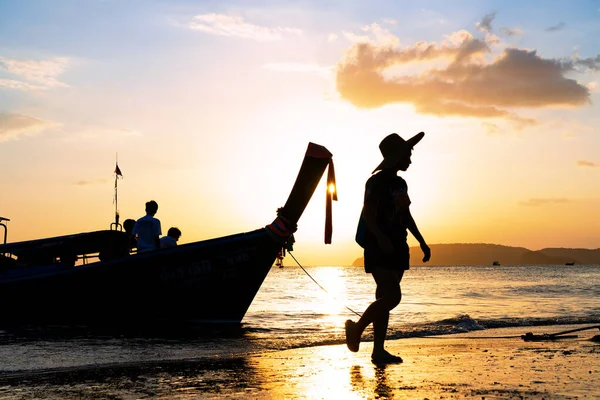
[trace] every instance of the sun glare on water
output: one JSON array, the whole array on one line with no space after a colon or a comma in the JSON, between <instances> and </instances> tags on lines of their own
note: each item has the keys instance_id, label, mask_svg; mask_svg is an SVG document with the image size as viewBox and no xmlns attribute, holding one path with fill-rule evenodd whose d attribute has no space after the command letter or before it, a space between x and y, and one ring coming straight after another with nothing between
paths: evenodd
<instances>
[{"instance_id":1,"label":"sun glare on water","mask_svg":"<svg viewBox=\"0 0 600 400\"><path fill-rule=\"evenodd\" d=\"M334 318L345 309L345 304L347 300L346 291L343 278L340 273L341 271L337 268L321 267L312 271L313 278L328 292L318 289L319 302L315 306L315 311L325 315L329 315Z\"/></svg>"}]
</instances>

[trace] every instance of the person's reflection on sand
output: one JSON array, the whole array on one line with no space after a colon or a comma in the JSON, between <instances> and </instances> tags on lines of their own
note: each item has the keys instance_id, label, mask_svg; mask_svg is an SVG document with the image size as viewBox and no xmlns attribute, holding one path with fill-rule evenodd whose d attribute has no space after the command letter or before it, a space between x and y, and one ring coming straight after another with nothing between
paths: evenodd
<instances>
[{"instance_id":1,"label":"person's reflection on sand","mask_svg":"<svg viewBox=\"0 0 600 400\"><path fill-rule=\"evenodd\" d=\"M360 392L364 392L365 390L365 385L364 380L362 374L362 370L361 372L362 367L358 365L355 365L351 367L350 372L350 382L352 387L354 391Z\"/></svg>"},{"instance_id":2,"label":"person's reflection on sand","mask_svg":"<svg viewBox=\"0 0 600 400\"><path fill-rule=\"evenodd\" d=\"M375 375L376 385L374 391L376 398L386 398L393 397L393 389L389 385L386 372L386 365L375 366Z\"/></svg>"},{"instance_id":3,"label":"person's reflection on sand","mask_svg":"<svg viewBox=\"0 0 600 400\"><path fill-rule=\"evenodd\" d=\"M368 398L376 397L374 398L388 398L393 397L393 389L389 384L386 372L386 365L379 366L375 366L374 371L374 380L365 380L362 373L362 367L358 365L353 365L350 370L350 382L353 391L365 396Z\"/></svg>"}]
</instances>

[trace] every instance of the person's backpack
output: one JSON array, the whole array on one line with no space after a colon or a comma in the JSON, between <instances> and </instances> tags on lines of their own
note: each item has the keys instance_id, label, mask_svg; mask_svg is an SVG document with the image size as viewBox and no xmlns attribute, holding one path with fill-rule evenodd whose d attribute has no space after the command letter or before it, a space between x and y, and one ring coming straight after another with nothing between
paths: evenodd
<instances>
[{"instance_id":1,"label":"person's backpack","mask_svg":"<svg viewBox=\"0 0 600 400\"><path fill-rule=\"evenodd\" d=\"M355 241L363 248L365 247L366 243L366 232L367 228L366 223L363 216L363 211L361 211L355 237Z\"/></svg>"}]
</instances>

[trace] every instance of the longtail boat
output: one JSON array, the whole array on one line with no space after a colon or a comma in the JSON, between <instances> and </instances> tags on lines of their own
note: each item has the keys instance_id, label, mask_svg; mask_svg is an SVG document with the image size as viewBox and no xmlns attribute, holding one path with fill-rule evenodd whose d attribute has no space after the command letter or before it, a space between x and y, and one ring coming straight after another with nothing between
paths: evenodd
<instances>
[{"instance_id":1,"label":"longtail boat","mask_svg":"<svg viewBox=\"0 0 600 400\"><path fill-rule=\"evenodd\" d=\"M114 325L142 322L223 323L239 324L244 316L281 250L289 244L298 222L326 169L333 173L332 154L324 147L313 143L309 143L300 171L284 206L278 209L276 219L271 223L253 231L185 244L170 248L138 253L130 251L130 238L125 231L114 229L11 243L0 244L0 323L91 324Z\"/></svg>"}]
</instances>

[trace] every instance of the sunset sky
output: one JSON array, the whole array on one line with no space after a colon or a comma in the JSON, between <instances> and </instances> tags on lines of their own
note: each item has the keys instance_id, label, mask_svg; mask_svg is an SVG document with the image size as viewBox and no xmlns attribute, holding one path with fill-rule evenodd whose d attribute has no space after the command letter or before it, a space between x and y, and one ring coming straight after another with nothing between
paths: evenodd
<instances>
[{"instance_id":1,"label":"sunset sky","mask_svg":"<svg viewBox=\"0 0 600 400\"><path fill-rule=\"evenodd\" d=\"M157 200L164 234L171 225L182 229L181 244L251 230L270 224L289 194L309 142L324 145L334 156L339 200L333 206L333 245L324 245L325 178L299 221L294 256L305 265L348 265L363 253L353 241L366 181L382 158L377 145L389 133L396 132L406 139L423 130L426 136L414 149L411 168L403 175L408 182L412 213L428 243L492 243L536 249L547 247L600 248L600 3L596 1L286 1L171 1L139 0L54 1L0 0L0 216L9 218L8 242L108 228L114 217L114 171L116 155L124 178L119 180L119 208L122 219L143 217L145 201Z\"/></svg>"}]
</instances>

